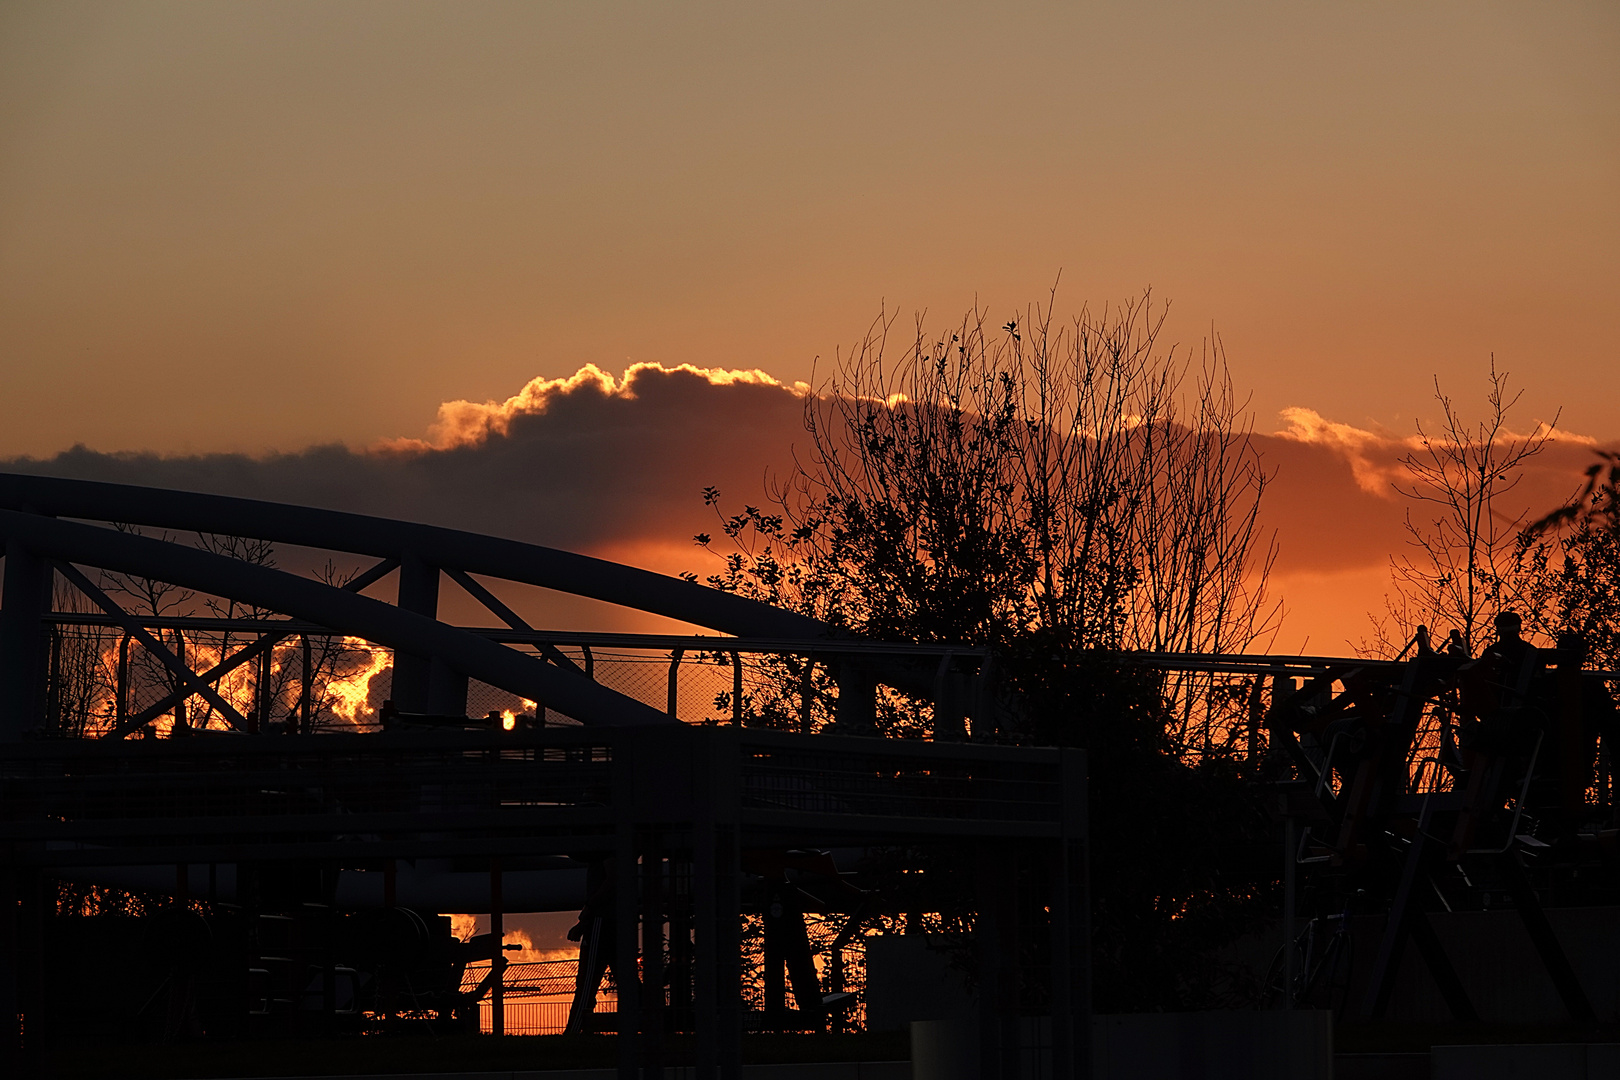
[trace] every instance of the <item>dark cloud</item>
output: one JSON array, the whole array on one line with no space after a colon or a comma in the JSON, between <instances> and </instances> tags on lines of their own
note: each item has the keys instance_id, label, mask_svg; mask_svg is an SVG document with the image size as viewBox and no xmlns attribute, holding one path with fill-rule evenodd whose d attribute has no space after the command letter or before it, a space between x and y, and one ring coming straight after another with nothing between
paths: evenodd
<instances>
[{"instance_id":1,"label":"dark cloud","mask_svg":"<svg viewBox=\"0 0 1620 1080\"><path fill-rule=\"evenodd\" d=\"M690 534L712 525L712 512L702 505L701 488L712 484L740 497L758 498L768 473L791 464L791 445L801 429L802 399L791 389L766 381L724 378L720 373L638 366L620 382L589 377L555 382L504 405L447 404L427 440L400 440L360 451L335 444L263 457L226 454L187 456L95 452L79 447L45 460L23 459L3 463L7 470L182 489L304 504L439 524L583 551L645 540L689 541Z\"/></svg>"},{"instance_id":2,"label":"dark cloud","mask_svg":"<svg viewBox=\"0 0 1620 1080\"><path fill-rule=\"evenodd\" d=\"M712 512L702 505L701 489L716 484L733 503L763 499L767 478L791 469L794 444L803 445L803 388L782 385L758 373L635 365L620 380L589 366L567 380L535 380L505 403L446 402L424 439L400 439L363 450L334 445L263 457L219 454L176 457L73 449L50 459L6 461L9 470L203 491L306 504L434 523L639 561L667 570L704 565L689 536L713 526ZM1403 474L1398 460L1414 448L1410 439L1330 422L1308 409L1286 410L1283 431L1255 436L1255 444L1274 477L1263 513L1281 540L1279 571L1323 573L1379 565L1402 546L1406 502L1391 487ZM1590 457L1591 441L1572 438L1551 444L1509 499L1509 510L1539 514L1569 496Z\"/></svg>"}]
</instances>

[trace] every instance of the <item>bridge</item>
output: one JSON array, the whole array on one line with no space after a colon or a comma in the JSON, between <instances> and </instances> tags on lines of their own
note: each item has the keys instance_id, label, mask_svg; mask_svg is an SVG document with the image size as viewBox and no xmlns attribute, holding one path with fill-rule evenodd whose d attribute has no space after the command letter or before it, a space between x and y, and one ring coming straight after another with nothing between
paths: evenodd
<instances>
[{"instance_id":1,"label":"bridge","mask_svg":"<svg viewBox=\"0 0 1620 1080\"><path fill-rule=\"evenodd\" d=\"M74 996L62 882L167 898L167 919L213 945L156 959L172 973L148 1001L125 1003L122 1034L220 1038L397 1029L408 1022L463 1027L480 997L502 1016L502 917L513 911L581 909L585 934L576 1004L588 1011L608 967L615 975L621 1076L658 1075L670 1035L691 1032L699 1075L737 1076L744 1030L833 1030L859 1002L844 982L843 952L895 903L850 869L865 851L944 844L972 866L985 1076L1017 1070L1021 935L1049 945L1051 970L1041 972L1058 1076L1086 1061L1085 757L1079 751L998 746L989 655L972 647L855 641L810 618L691 582L557 549L422 524L204 494L10 474L0 475L0 835L7 919L0 931L0 1015L24 1018L2 1048L19 1069L40 1068L68 1024L58 1003ZM665 635L588 633L530 624L512 593L533 586L674 619L701 632ZM919 739L880 738L876 717L897 692L928 706ZM489 912L493 934L463 945L435 921L441 911ZM814 968L805 917L840 920L827 973ZM743 920L760 920L764 952L744 965ZM453 624L442 613L474 602L492 624ZM490 961L490 977L469 996L461 976L476 960ZM757 1005L745 1006L744 982L762 988Z\"/></svg>"}]
</instances>

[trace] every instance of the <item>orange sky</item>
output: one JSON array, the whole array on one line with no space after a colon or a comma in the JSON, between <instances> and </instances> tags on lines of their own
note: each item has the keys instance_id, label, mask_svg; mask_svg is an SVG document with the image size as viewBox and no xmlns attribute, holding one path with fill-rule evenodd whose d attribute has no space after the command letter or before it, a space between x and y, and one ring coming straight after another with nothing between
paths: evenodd
<instances>
[{"instance_id":1,"label":"orange sky","mask_svg":"<svg viewBox=\"0 0 1620 1080\"><path fill-rule=\"evenodd\" d=\"M1620 9L1611 3L1258 2L969 5L390 3L6 3L0 18L0 457L48 457L78 442L106 452L295 454L312 444L423 436L442 401L506 399L531 379L568 376L588 362L618 374L634 361L760 370L786 382L809 377L813 359L857 339L880 306L953 318L974 299L1007 314L1043 294L1061 269L1068 304L1117 300L1150 284L1175 303L1175 337L1220 331L1263 433L1290 428L1281 411L1297 407L1381 436L1408 434L1438 374L1461 400L1478 391L1491 352L1527 391L1522 420L1562 415L1564 427L1605 440L1620 437ZM1383 579L1365 552L1354 557L1295 556L1290 599L1331 638ZM628 526L581 541L646 552L652 530ZM1321 532L1285 538L1292 549L1326 551ZM598 499L644 497L633 486Z\"/></svg>"}]
</instances>

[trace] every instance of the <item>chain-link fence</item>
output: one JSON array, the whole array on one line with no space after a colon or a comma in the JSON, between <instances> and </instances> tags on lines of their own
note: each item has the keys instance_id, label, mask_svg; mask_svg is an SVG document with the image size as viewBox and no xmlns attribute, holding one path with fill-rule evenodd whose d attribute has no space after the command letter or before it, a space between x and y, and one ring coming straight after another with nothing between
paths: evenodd
<instances>
[{"instance_id":1,"label":"chain-link fence","mask_svg":"<svg viewBox=\"0 0 1620 1080\"><path fill-rule=\"evenodd\" d=\"M576 957L555 960L509 963L502 974L503 994L504 1033L514 1035L552 1035L564 1033L574 992L578 962ZM617 1011L617 989L609 972L597 994L594 1013L611 1017ZM461 987L464 993L476 990L489 975L489 962L469 964L465 970ZM493 996L486 992L479 1002L480 1030L485 1033L493 1033Z\"/></svg>"}]
</instances>

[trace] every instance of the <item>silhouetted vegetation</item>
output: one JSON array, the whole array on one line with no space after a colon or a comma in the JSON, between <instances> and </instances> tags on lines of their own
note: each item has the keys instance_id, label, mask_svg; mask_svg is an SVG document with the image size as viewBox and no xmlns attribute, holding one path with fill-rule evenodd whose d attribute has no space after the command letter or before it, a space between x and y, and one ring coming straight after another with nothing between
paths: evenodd
<instances>
[{"instance_id":1,"label":"silhouetted vegetation","mask_svg":"<svg viewBox=\"0 0 1620 1080\"><path fill-rule=\"evenodd\" d=\"M1210 959L1216 948L1256 926L1270 906L1268 874L1243 872L1256 845L1270 846L1271 828L1244 789L1255 748L1242 741L1251 687L1123 664L1121 651L1240 651L1273 633L1279 613L1264 585L1276 549L1257 521L1267 480L1217 339L1195 354L1159 345L1166 311L1146 294L1120 307L1056 325L1050 303L993 329L982 311L971 311L950 334L929 335L920 319L898 362L888 355L893 318L882 317L806 402L807 451L764 506L724 514L714 488L704 494L720 515L720 537L695 537L724 560L709 584L815 615L857 637L989 646L1004 690L997 740L1085 747L1090 753L1097 1005L1107 1011L1231 1004L1228 974ZM933 724L927 703L891 691L880 695L879 725L890 735L926 734ZM783 667L783 684L794 685L804 672Z\"/></svg>"},{"instance_id":2,"label":"silhouetted vegetation","mask_svg":"<svg viewBox=\"0 0 1620 1080\"><path fill-rule=\"evenodd\" d=\"M1520 397L1492 362L1482 420L1470 421L1436 384L1442 418L1438 431L1418 427L1420 449L1402 459L1408 479L1394 486L1413 506L1406 519L1410 553L1391 556L1392 591L1365 652L1394 657L1423 625L1438 645L1454 632L1469 655L1477 655L1486 642L1481 632L1504 610L1520 615L1528 638L1545 647L1579 638L1593 665L1613 669L1620 658L1620 453L1599 450L1577 494L1563 505L1534 520L1532 508L1512 499L1527 466L1555 437L1553 424L1538 424L1529 435L1513 434L1508 420Z\"/></svg>"}]
</instances>

